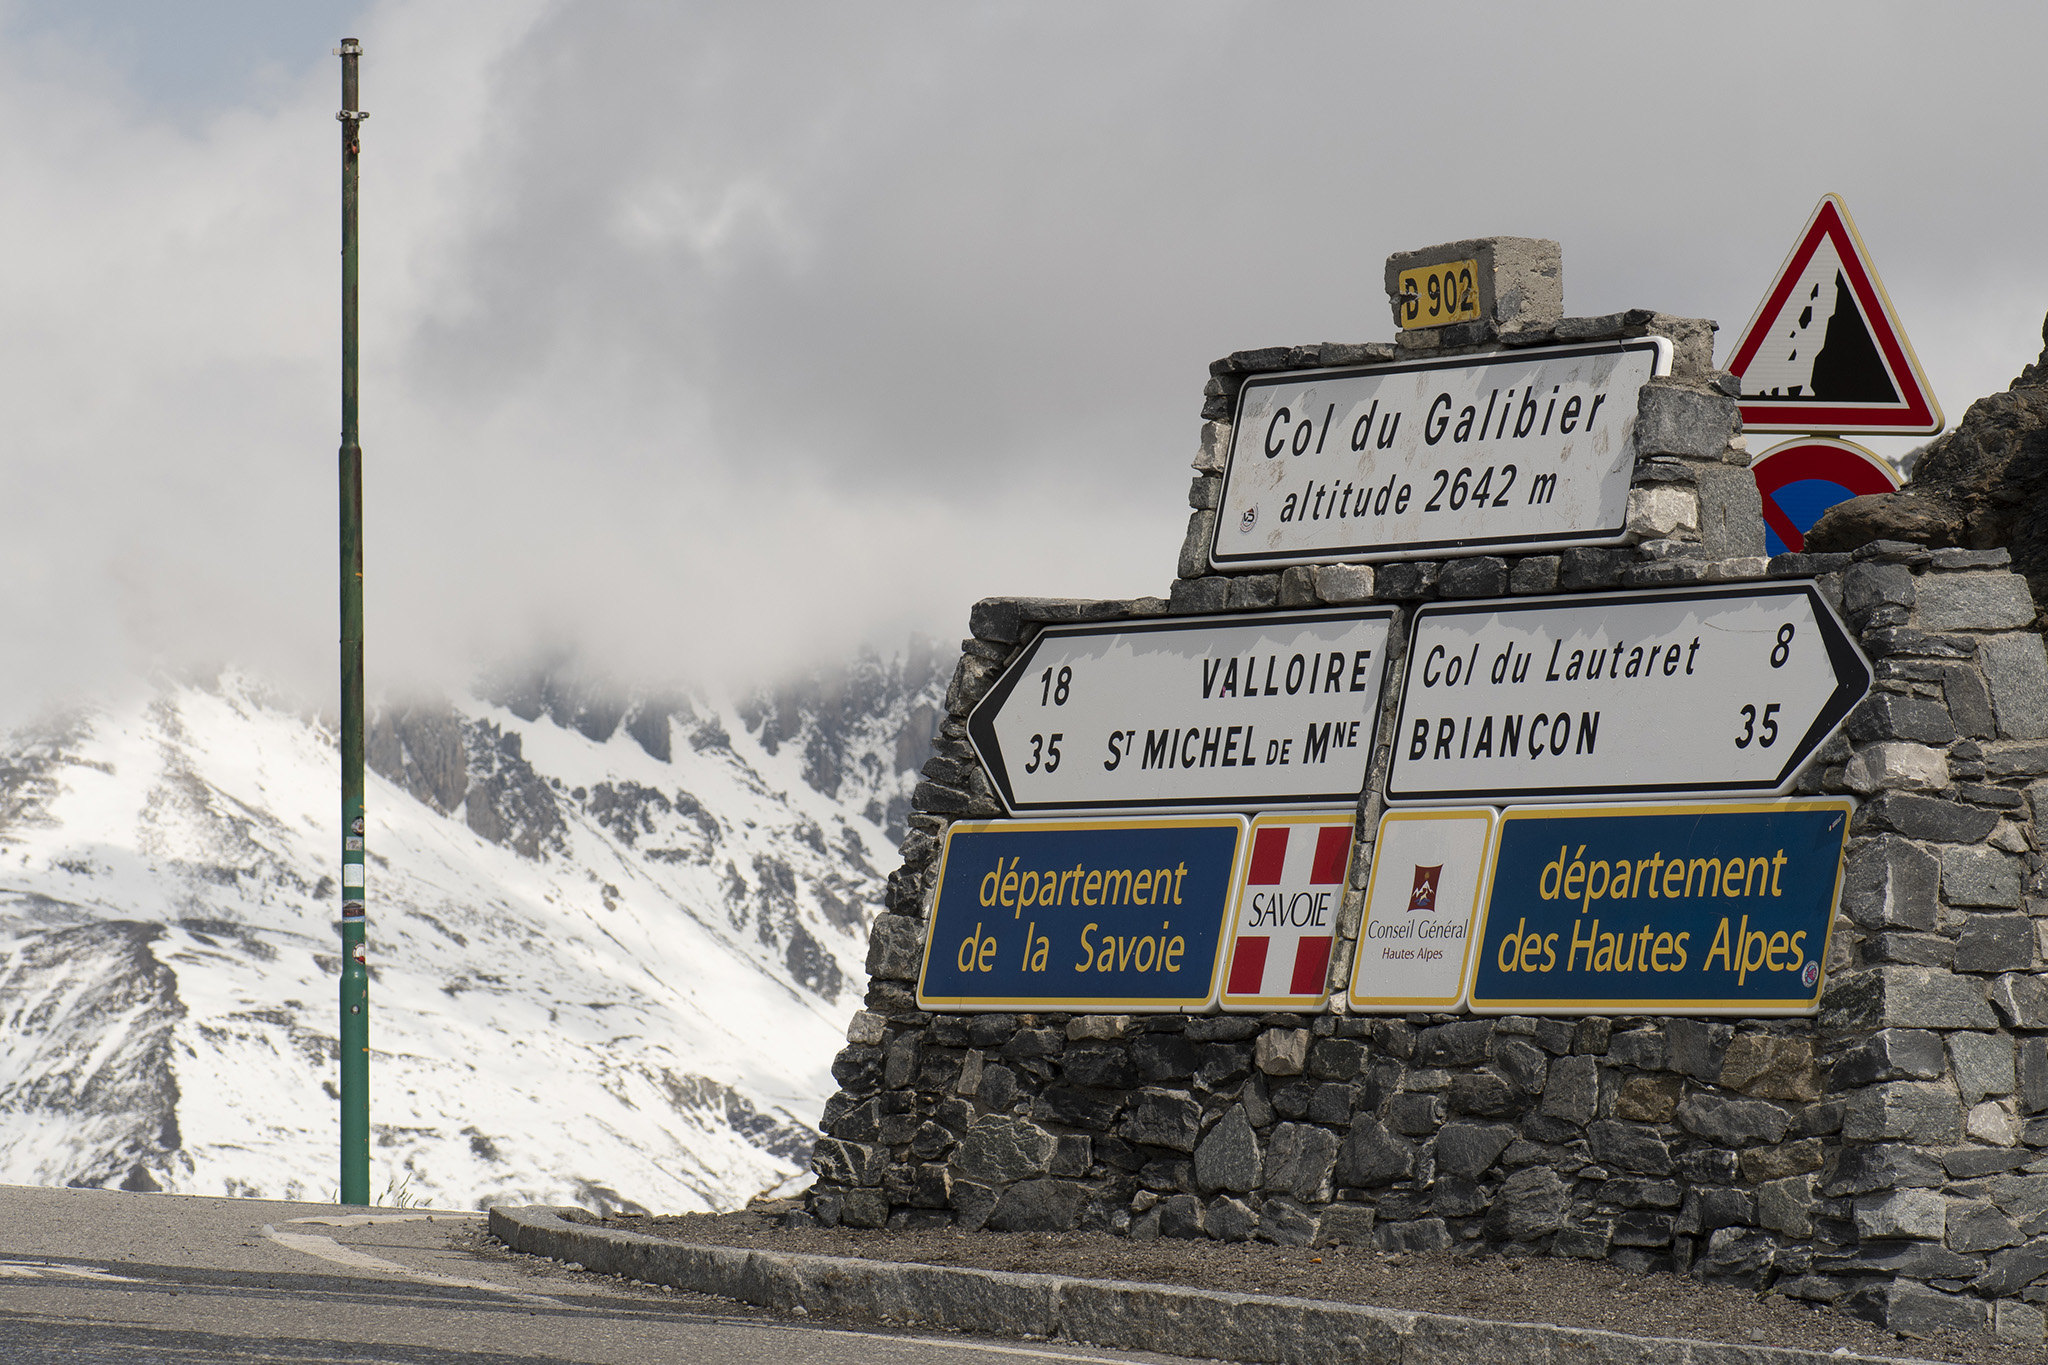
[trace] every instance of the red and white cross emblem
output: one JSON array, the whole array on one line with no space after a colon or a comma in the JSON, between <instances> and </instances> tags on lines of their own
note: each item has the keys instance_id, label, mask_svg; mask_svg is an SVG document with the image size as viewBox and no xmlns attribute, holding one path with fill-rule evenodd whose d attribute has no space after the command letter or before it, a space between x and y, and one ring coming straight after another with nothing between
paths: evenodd
<instances>
[{"instance_id":1,"label":"red and white cross emblem","mask_svg":"<svg viewBox=\"0 0 2048 1365\"><path fill-rule=\"evenodd\" d=\"M1246 887L1239 902L1235 939L1224 992L1225 998L1323 997L1337 918L1350 858L1353 825L1347 813L1342 823L1280 823L1255 825Z\"/></svg>"}]
</instances>

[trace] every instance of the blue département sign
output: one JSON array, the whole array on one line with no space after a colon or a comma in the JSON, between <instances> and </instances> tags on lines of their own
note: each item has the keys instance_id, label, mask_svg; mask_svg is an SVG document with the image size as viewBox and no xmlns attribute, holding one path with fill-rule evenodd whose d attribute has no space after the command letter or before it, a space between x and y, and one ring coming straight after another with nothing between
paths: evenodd
<instances>
[{"instance_id":1,"label":"blue d\u00e9partement sign","mask_svg":"<svg viewBox=\"0 0 2048 1365\"><path fill-rule=\"evenodd\" d=\"M1470 1001L1477 1013L1549 1012L1798 1015L1817 1010L1852 807L1845 799L1741 804L1509 809L1503 815Z\"/></svg>"},{"instance_id":2,"label":"blue d\u00e9partement sign","mask_svg":"<svg viewBox=\"0 0 2048 1365\"><path fill-rule=\"evenodd\" d=\"M1162 1011L1204 1007L1214 999L1219 948L1247 823L1241 816L960 823L948 830L918 988L919 1007L950 1010L1095 1009Z\"/></svg>"}]
</instances>

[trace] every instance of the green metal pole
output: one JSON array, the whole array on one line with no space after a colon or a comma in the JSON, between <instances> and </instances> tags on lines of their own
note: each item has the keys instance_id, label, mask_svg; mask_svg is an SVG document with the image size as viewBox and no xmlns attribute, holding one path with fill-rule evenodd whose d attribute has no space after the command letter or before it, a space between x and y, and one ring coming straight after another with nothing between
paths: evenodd
<instances>
[{"instance_id":1,"label":"green metal pole","mask_svg":"<svg viewBox=\"0 0 2048 1365\"><path fill-rule=\"evenodd\" d=\"M358 260L357 227L359 132L364 114L358 110L359 42L347 37L338 50L342 63L342 283L342 432L339 456L340 528L341 691L343 964L340 985L340 1201L361 1206L370 1203L369 1122L368 975L365 960L366 917L364 789L364 713L362 541L362 461L358 425Z\"/></svg>"}]
</instances>

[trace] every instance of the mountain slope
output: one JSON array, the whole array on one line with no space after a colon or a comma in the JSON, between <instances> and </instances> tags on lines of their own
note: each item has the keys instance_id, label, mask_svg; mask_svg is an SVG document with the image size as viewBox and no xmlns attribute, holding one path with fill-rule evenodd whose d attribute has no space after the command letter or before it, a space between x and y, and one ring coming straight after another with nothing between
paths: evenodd
<instances>
[{"instance_id":1,"label":"mountain slope","mask_svg":"<svg viewBox=\"0 0 2048 1365\"><path fill-rule=\"evenodd\" d=\"M541 672L491 683L479 698L385 710L369 727L372 1183L447 1205L534 1200L665 1209L728 1207L800 1173L862 975L865 935L893 838L885 824L907 794L942 684L925 665L869 658L737 705L684 694L616 700ZM230 674L207 684L163 683L10 738L0 749L0 1166L0 1180L324 1199L336 1188L337 759L330 732Z\"/></svg>"}]
</instances>

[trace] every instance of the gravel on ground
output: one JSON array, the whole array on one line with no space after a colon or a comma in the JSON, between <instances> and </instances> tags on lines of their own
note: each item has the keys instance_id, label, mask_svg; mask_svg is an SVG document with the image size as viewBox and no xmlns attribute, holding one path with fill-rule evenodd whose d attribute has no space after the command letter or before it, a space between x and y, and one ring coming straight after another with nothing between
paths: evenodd
<instances>
[{"instance_id":1,"label":"gravel on ground","mask_svg":"<svg viewBox=\"0 0 2048 1365\"><path fill-rule=\"evenodd\" d=\"M1104 1233L1000 1233L951 1230L894 1231L782 1226L779 1205L733 1214L613 1215L603 1225L681 1241L793 1253L1181 1285L1231 1292L1284 1295L1396 1309L1680 1338L1983 1365L2048 1365L2048 1351L1980 1335L1908 1339L1823 1305L1663 1273L1637 1274L1603 1262L1567 1258L1386 1254L1355 1245L1301 1248L1172 1240L1134 1241Z\"/></svg>"}]
</instances>

